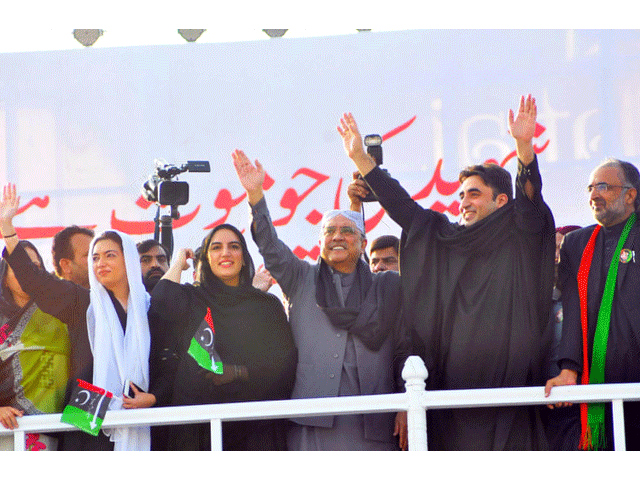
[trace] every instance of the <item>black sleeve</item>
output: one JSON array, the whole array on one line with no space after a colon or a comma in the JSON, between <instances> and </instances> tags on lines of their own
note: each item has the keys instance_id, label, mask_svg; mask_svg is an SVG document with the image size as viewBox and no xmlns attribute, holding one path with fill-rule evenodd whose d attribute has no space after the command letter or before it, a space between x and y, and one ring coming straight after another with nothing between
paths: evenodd
<instances>
[{"instance_id":1,"label":"black sleeve","mask_svg":"<svg viewBox=\"0 0 640 480\"><path fill-rule=\"evenodd\" d=\"M363 178L378 198L381 205L392 219L404 230L409 231L413 218L418 213L426 210L412 199L408 192L394 179L387 173L377 166Z\"/></svg>"},{"instance_id":2,"label":"black sleeve","mask_svg":"<svg viewBox=\"0 0 640 480\"><path fill-rule=\"evenodd\" d=\"M526 166L518 160L518 170L515 184L516 188L515 203L516 201L516 222L519 229L525 232L536 234L543 231L548 222L548 217L550 213L548 206L544 203L542 195L542 182L537 159L535 155L533 162ZM534 190L533 199L529 199L525 192L525 185L528 179L533 186Z\"/></svg>"},{"instance_id":3,"label":"black sleeve","mask_svg":"<svg viewBox=\"0 0 640 480\"><path fill-rule=\"evenodd\" d=\"M39 268L33 263L22 245L18 244L10 255L5 248L3 252L3 256L11 267L23 291L31 297L42 311L51 315L66 323L86 319L86 310L89 304L89 290L70 281L61 279Z\"/></svg>"},{"instance_id":4,"label":"black sleeve","mask_svg":"<svg viewBox=\"0 0 640 480\"><path fill-rule=\"evenodd\" d=\"M303 283L303 279L311 267L309 263L297 257L289 247L278 237L267 207L266 198L264 197L251 207L251 230L252 236L265 262L265 267L277 282L285 295L291 299Z\"/></svg>"},{"instance_id":5,"label":"black sleeve","mask_svg":"<svg viewBox=\"0 0 640 480\"><path fill-rule=\"evenodd\" d=\"M177 338L168 327L156 313L150 310L148 315L151 338L150 359L149 357L150 371L150 384L149 393L155 394L156 400L156 406L161 406L170 405L175 377L178 365L179 358L177 346Z\"/></svg>"},{"instance_id":6,"label":"black sleeve","mask_svg":"<svg viewBox=\"0 0 640 480\"><path fill-rule=\"evenodd\" d=\"M155 394L157 406L170 405L172 397L175 378L180 358L179 333L189 317L190 307L189 296L186 291L187 287L168 280L160 280L151 293L151 303L148 315L151 340L150 359L150 386L149 393Z\"/></svg>"},{"instance_id":7,"label":"black sleeve","mask_svg":"<svg viewBox=\"0 0 640 480\"><path fill-rule=\"evenodd\" d=\"M256 399L270 400L289 399L294 385L297 366L297 350L294 344L293 336L283 308L279 301L274 297L265 312L265 322L270 326L263 334L259 335L263 340L261 347L257 347L257 354L252 357L247 366L249 373L249 381L252 385Z\"/></svg>"},{"instance_id":8,"label":"black sleeve","mask_svg":"<svg viewBox=\"0 0 640 480\"><path fill-rule=\"evenodd\" d=\"M181 284L165 279L161 279L156 285L151 293L150 310L153 314L164 320L173 322L182 319L187 319L191 310L191 300L192 296L188 294L188 289L193 288L193 285Z\"/></svg>"},{"instance_id":9,"label":"black sleeve","mask_svg":"<svg viewBox=\"0 0 640 480\"><path fill-rule=\"evenodd\" d=\"M403 393L405 390L405 382L401 375L408 356L413 355L411 341L411 337L407 328L403 313L401 311L393 327L394 349L394 355L393 364L396 393Z\"/></svg>"}]
</instances>

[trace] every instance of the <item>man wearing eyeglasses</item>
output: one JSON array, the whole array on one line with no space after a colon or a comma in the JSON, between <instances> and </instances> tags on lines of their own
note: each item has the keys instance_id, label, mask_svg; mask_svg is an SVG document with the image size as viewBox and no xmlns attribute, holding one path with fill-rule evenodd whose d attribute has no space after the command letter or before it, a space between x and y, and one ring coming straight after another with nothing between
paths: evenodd
<instances>
[{"instance_id":1,"label":"man wearing eyeglasses","mask_svg":"<svg viewBox=\"0 0 640 480\"><path fill-rule=\"evenodd\" d=\"M633 164L615 159L608 159L591 173L587 190L590 208L597 224L566 234L560 252L559 277L563 302L563 329L559 355L560 375L547 381L545 392L548 396L554 385L640 382L640 259L636 256L640 248L640 224L637 219L640 202L640 174ZM581 405L582 415L580 449L613 449L613 441L610 403ZM624 402L626 445L627 450L640 450L640 402Z\"/></svg>"},{"instance_id":2,"label":"man wearing eyeglasses","mask_svg":"<svg viewBox=\"0 0 640 480\"><path fill-rule=\"evenodd\" d=\"M362 258L366 245L364 220L361 213L347 210L332 210L322 215L320 236L320 257L316 265L299 258L278 238L268 211L262 186L266 175L259 161L252 164L242 151L236 150L232 155L238 176L247 193L252 215L251 232L267 267L287 298L289 319L298 351L297 373L292 398L310 398L397 393L405 391L400 372L410 352L410 343L400 317L400 283L398 273L390 271L373 274ZM407 447L406 412L385 413L293 418L287 441L289 450L392 450Z\"/></svg>"},{"instance_id":3,"label":"man wearing eyeglasses","mask_svg":"<svg viewBox=\"0 0 640 480\"><path fill-rule=\"evenodd\" d=\"M343 116L338 127L346 152L365 179L358 184L364 195L370 188L391 218L402 227L400 246L400 264L403 312L412 335L414 351L424 359L429 373L426 387L438 390L544 385L548 343L545 339L552 297L555 230L552 214L541 196L541 180L533 147L537 111L534 97L521 98L518 113L509 112L509 130L516 143L518 166L515 199L510 173L496 165L476 165L460 172L460 222L453 223L443 214L422 207L365 152L355 119L350 113ZM442 450L528 450L548 448L539 407L501 407L428 410L428 448Z\"/></svg>"}]
</instances>

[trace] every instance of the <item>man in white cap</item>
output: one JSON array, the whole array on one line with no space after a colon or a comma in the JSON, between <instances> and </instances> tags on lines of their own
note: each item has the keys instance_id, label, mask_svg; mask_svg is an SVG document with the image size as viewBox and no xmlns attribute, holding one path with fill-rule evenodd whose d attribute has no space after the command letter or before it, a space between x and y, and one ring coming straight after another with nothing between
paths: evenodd
<instances>
[{"instance_id":1,"label":"man in white cap","mask_svg":"<svg viewBox=\"0 0 640 480\"><path fill-rule=\"evenodd\" d=\"M314 265L299 258L278 238L267 208L262 186L266 175L259 161L252 164L242 151L236 150L232 155L238 176L247 193L252 215L251 233L264 259L265 266L280 286L287 299L289 319L298 351L297 375L292 398L302 398L384 394L405 391L399 373L409 353L409 342L399 314L400 295L398 274L390 271L373 275L361 256L366 246L364 222L361 213L345 210L328 211L322 218L320 239L321 251L319 262ZM288 449L293 450L391 450L399 448L394 436L399 436L399 447L406 450L406 412L395 415L391 413L295 418L288 434Z\"/></svg>"}]
</instances>

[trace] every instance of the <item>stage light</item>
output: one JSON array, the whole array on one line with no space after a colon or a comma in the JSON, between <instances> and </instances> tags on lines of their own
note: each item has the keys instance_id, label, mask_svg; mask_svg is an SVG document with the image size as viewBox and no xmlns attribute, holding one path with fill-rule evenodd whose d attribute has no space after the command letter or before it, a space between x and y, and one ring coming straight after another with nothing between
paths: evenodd
<instances>
[{"instance_id":1,"label":"stage light","mask_svg":"<svg viewBox=\"0 0 640 480\"><path fill-rule=\"evenodd\" d=\"M178 29L178 33L188 42L194 42L207 30L203 29Z\"/></svg>"},{"instance_id":2,"label":"stage light","mask_svg":"<svg viewBox=\"0 0 640 480\"><path fill-rule=\"evenodd\" d=\"M87 47L92 46L103 33L103 30L99 29L73 29L73 35L76 40L84 46Z\"/></svg>"},{"instance_id":3,"label":"stage light","mask_svg":"<svg viewBox=\"0 0 640 480\"><path fill-rule=\"evenodd\" d=\"M262 31L266 33L269 37L273 38L280 37L284 36L288 29L263 29Z\"/></svg>"}]
</instances>

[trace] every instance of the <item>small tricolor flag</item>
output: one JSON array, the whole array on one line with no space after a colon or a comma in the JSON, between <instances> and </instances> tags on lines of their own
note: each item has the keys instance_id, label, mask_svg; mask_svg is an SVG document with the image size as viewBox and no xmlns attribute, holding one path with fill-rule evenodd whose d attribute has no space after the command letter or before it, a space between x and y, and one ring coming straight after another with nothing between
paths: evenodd
<instances>
[{"instance_id":1,"label":"small tricolor flag","mask_svg":"<svg viewBox=\"0 0 640 480\"><path fill-rule=\"evenodd\" d=\"M223 374L223 364L214 347L215 344L214 337L215 332L211 312L207 307L207 312L203 320L191 341L188 353L201 367L214 373L219 374Z\"/></svg>"},{"instance_id":2,"label":"small tricolor flag","mask_svg":"<svg viewBox=\"0 0 640 480\"><path fill-rule=\"evenodd\" d=\"M74 389L71 395L69 403L65 407L60 421L76 426L81 430L94 436L98 435L110 402L112 398L112 393L80 379L77 379L78 384Z\"/></svg>"}]
</instances>

